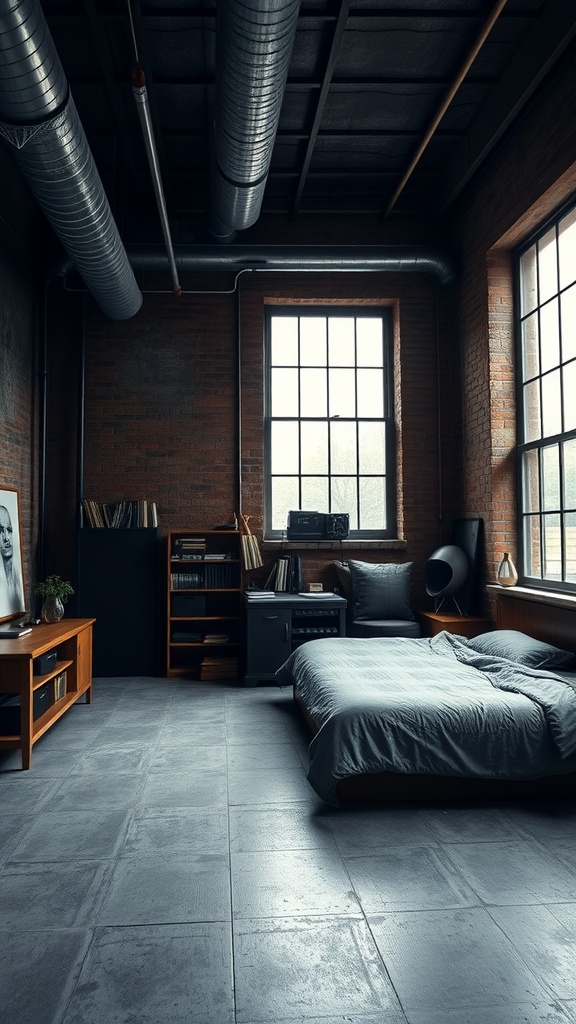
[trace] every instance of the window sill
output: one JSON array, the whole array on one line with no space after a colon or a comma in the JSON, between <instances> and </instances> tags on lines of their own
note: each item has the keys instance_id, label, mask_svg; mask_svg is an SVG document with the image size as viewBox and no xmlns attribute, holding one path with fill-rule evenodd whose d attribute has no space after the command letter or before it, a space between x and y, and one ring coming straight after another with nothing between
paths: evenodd
<instances>
[{"instance_id":1,"label":"window sill","mask_svg":"<svg viewBox=\"0 0 576 1024\"><path fill-rule=\"evenodd\" d=\"M290 550L294 551L309 550L348 552L359 550L385 550L402 551L407 548L407 541L399 539L377 540L355 540L351 539L303 541L280 539L265 540L261 541L261 548L266 551L283 550Z\"/></svg>"},{"instance_id":2,"label":"window sill","mask_svg":"<svg viewBox=\"0 0 576 1024\"><path fill-rule=\"evenodd\" d=\"M567 608L576 609L576 595L532 588L517 585L513 587L503 587L497 584L488 584L486 589L490 592L495 592L501 597L508 599L525 600L533 603L537 603Z\"/></svg>"}]
</instances>

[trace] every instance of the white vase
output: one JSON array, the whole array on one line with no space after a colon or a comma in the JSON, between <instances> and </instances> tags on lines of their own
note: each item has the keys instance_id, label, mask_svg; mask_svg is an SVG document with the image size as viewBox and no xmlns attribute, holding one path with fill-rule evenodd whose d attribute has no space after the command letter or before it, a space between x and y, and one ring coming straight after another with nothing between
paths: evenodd
<instances>
[{"instance_id":1,"label":"white vase","mask_svg":"<svg viewBox=\"0 0 576 1024\"><path fill-rule=\"evenodd\" d=\"M497 582L502 586L508 586L508 587L516 585L518 581L518 574L509 552L505 552L502 560L498 568L497 577Z\"/></svg>"}]
</instances>

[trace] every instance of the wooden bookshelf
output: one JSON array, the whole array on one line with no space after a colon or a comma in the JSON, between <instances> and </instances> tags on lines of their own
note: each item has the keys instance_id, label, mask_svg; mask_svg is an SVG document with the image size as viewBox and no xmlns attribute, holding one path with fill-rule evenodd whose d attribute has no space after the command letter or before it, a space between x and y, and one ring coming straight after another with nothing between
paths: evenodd
<instances>
[{"instance_id":1,"label":"wooden bookshelf","mask_svg":"<svg viewBox=\"0 0 576 1024\"><path fill-rule=\"evenodd\" d=\"M183 530L169 532L167 539L167 610L166 673L168 677L180 676L203 682L238 679L242 671L243 657L243 574L241 554L241 533L235 530Z\"/></svg>"}]
</instances>

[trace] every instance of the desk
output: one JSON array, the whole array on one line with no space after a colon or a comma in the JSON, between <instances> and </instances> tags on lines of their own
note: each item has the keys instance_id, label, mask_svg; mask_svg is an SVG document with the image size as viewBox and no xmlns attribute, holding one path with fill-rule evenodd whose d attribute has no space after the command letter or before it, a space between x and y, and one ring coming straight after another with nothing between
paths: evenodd
<instances>
[{"instance_id":1,"label":"desk","mask_svg":"<svg viewBox=\"0 0 576 1024\"><path fill-rule=\"evenodd\" d=\"M297 647L308 641L325 637L345 635L345 611L348 603L341 596L332 594L321 594L313 596L281 592L268 598L252 598L248 590L246 597L246 625L247 635L245 685L252 686L263 680L274 680L276 671Z\"/></svg>"},{"instance_id":2,"label":"desk","mask_svg":"<svg viewBox=\"0 0 576 1024\"><path fill-rule=\"evenodd\" d=\"M444 630L469 639L494 628L493 623L488 619L475 616L461 616L457 614L448 614L432 612L419 612L419 616L422 622L422 632L424 636L433 636Z\"/></svg>"},{"instance_id":3,"label":"desk","mask_svg":"<svg viewBox=\"0 0 576 1024\"><path fill-rule=\"evenodd\" d=\"M30 769L33 744L85 693L87 705L92 702L92 628L95 618L63 619L59 623L34 626L31 632L19 638L0 641L0 692L18 695L20 699L20 726L18 734L0 734L0 749L21 749L23 769ZM57 650L57 661L50 671L42 675L34 675L34 662L40 655ZM49 707L35 720L33 713L34 693L46 686L49 694ZM61 682L56 690L56 679Z\"/></svg>"}]
</instances>

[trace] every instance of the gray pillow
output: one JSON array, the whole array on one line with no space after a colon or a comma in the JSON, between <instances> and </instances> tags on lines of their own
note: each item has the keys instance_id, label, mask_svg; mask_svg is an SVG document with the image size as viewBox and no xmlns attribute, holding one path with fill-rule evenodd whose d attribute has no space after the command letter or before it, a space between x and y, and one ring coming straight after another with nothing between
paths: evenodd
<instances>
[{"instance_id":1,"label":"gray pillow","mask_svg":"<svg viewBox=\"0 0 576 1024\"><path fill-rule=\"evenodd\" d=\"M370 620L383 619L415 620L410 601L410 591L412 562L400 564L377 564L351 560L347 562L352 581L354 606L354 619Z\"/></svg>"},{"instance_id":2,"label":"gray pillow","mask_svg":"<svg viewBox=\"0 0 576 1024\"><path fill-rule=\"evenodd\" d=\"M492 656L505 658L529 668L541 669L567 667L576 659L574 654L537 640L520 631L512 630L497 630L484 633L468 641L469 645L477 652Z\"/></svg>"}]
</instances>

